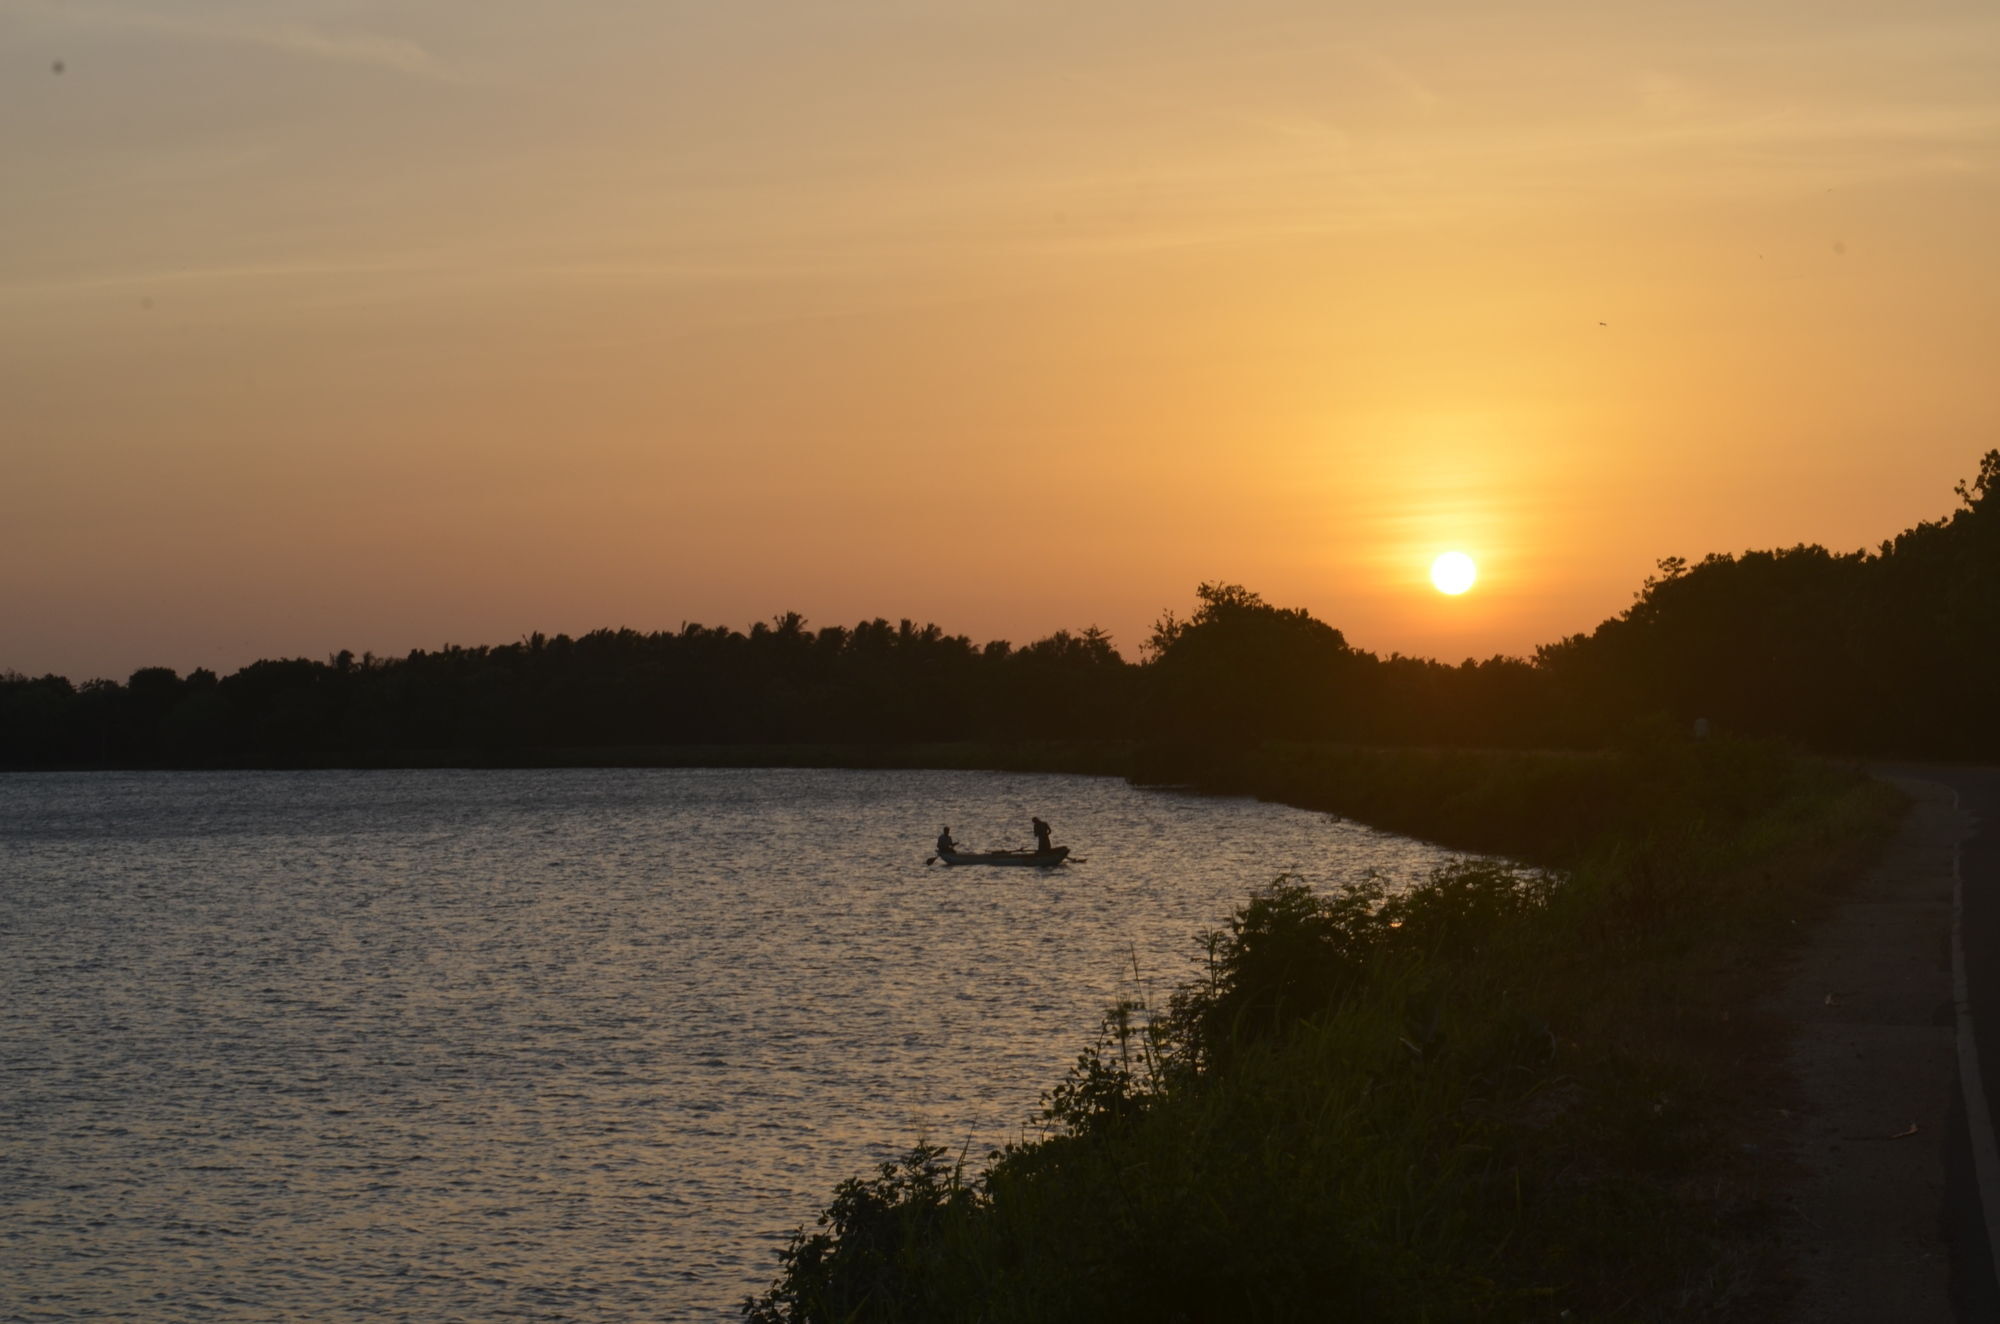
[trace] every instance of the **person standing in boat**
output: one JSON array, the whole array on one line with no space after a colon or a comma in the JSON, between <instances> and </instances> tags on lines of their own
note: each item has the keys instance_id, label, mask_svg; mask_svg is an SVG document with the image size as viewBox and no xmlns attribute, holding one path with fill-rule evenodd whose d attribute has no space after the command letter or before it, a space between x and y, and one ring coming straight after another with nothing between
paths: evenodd
<instances>
[{"instance_id":1,"label":"person standing in boat","mask_svg":"<svg viewBox=\"0 0 2000 1324\"><path fill-rule=\"evenodd\" d=\"M957 845L951 836L949 826L942 827L936 843L938 854L945 855L956 853Z\"/></svg>"},{"instance_id":2,"label":"person standing in boat","mask_svg":"<svg viewBox=\"0 0 2000 1324\"><path fill-rule=\"evenodd\" d=\"M1050 853L1053 849L1051 838L1052 829L1049 824L1038 817L1032 817L1031 822L1039 853Z\"/></svg>"}]
</instances>

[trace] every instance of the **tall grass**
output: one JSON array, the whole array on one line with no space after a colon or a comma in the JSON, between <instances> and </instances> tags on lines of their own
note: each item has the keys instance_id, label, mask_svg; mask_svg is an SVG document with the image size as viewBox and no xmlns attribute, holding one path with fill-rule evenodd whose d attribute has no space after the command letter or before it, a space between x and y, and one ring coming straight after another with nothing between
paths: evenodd
<instances>
[{"instance_id":1,"label":"tall grass","mask_svg":"<svg viewBox=\"0 0 2000 1324\"><path fill-rule=\"evenodd\" d=\"M1284 878L1254 894L1222 931L1205 936L1206 968L1160 1007L1120 1004L1065 1079L1046 1094L1041 1136L996 1153L974 1174L931 1147L841 1188L816 1229L794 1239L772 1290L744 1307L752 1320L1409 1320L1679 1319L1726 1316L1759 1292L1757 1171L1735 1139L1763 1045L1746 1005L1769 953L1890 827L1899 804L1879 785L1760 746L1713 741L1628 751L1593 764L1600 832L1570 842L1560 875L1477 861L1451 866L1399 897L1366 880L1321 892ZM1575 788L1563 773L1523 784Z\"/></svg>"}]
</instances>

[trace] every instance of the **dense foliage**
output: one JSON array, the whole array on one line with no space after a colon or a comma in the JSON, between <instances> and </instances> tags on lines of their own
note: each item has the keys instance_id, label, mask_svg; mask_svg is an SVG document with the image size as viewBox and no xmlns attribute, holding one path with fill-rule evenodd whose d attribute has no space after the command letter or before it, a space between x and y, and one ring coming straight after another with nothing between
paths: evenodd
<instances>
[{"instance_id":1,"label":"dense foliage","mask_svg":"<svg viewBox=\"0 0 2000 1324\"><path fill-rule=\"evenodd\" d=\"M1773 943L1895 818L1888 789L1748 743L1668 741L1606 757L1595 775L1619 787L1607 835L1570 849L1560 875L1466 861L1399 895L1370 879L1319 890L1287 877L1252 896L1222 931L1204 936L1204 967L1160 1009L1125 1001L1044 1102L1041 1135L992 1154L977 1173L930 1145L841 1188L814 1228L797 1233L773 1288L744 1307L755 1324L837 1321L1045 1321L1686 1319L1768 1317L1775 1289L1752 1228L1771 1217L1764 1175L1737 1134L1732 1091L1746 1073L1746 1002ZM1555 820L1567 806L1541 802L1531 812Z\"/></svg>"},{"instance_id":2,"label":"dense foliage","mask_svg":"<svg viewBox=\"0 0 2000 1324\"><path fill-rule=\"evenodd\" d=\"M899 743L982 738L1111 738L1129 729L1127 669L1104 634L1060 632L1020 649L999 641L980 648L937 627L879 620L813 631L794 613L744 632L688 624L676 632L597 631L578 638L533 636L513 645L418 651L398 660L342 653L330 661L261 661L222 679L203 669L183 678L164 668L142 669L124 686L97 680L76 688L60 677L0 679L0 762L148 765L369 761L458 755L498 760L533 751L597 750L607 755L653 745L752 743Z\"/></svg>"},{"instance_id":3,"label":"dense foliage","mask_svg":"<svg viewBox=\"0 0 2000 1324\"><path fill-rule=\"evenodd\" d=\"M812 630L796 613L741 631L690 624L669 633L622 630L376 657L259 661L230 676L147 667L122 683L0 673L0 766L189 766L437 761L627 760L647 746L879 746L944 741L1135 740L1209 768L1219 752L1273 739L1501 747L1604 747L1640 720L1708 718L1718 729L1788 738L1816 748L1857 753L2000 756L2000 712L1991 678L2000 632L2000 451L1986 453L1951 517L1921 524L1872 552L1834 553L1818 546L1664 561L1621 615L1522 659L1498 657L1455 665L1354 649L1335 627L1232 584L1202 584L1190 617L1164 616L1134 664L1100 630L1062 631L1021 648L886 619Z\"/></svg>"},{"instance_id":4,"label":"dense foliage","mask_svg":"<svg viewBox=\"0 0 2000 1324\"><path fill-rule=\"evenodd\" d=\"M1537 666L1567 705L1602 716L1642 709L1706 716L1732 729L1784 736L1825 749L1990 757L2000 754L2000 704L1995 704L1996 647L2000 647L2000 451L1988 451L1971 483L1957 488L1963 507L1946 519L1922 523L1868 553L1834 554L1817 545L1707 557L1692 566L1680 558L1665 559L1632 608L1593 631L1539 650Z\"/></svg>"}]
</instances>

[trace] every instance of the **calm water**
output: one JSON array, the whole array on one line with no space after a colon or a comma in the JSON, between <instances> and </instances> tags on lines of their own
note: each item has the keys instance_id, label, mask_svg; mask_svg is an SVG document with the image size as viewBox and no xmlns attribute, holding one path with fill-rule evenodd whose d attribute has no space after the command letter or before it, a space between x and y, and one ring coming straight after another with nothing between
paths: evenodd
<instances>
[{"instance_id":1,"label":"calm water","mask_svg":"<svg viewBox=\"0 0 2000 1324\"><path fill-rule=\"evenodd\" d=\"M1326 817L1249 801L1137 791L1116 780L991 774L725 770L0 776L0 1319L720 1319L770 1279L787 1232L815 1215L834 1185L926 1137L974 1153L1013 1137L1134 974L1159 995L1193 970L1191 937L1280 871L1328 882L1371 870L1418 877L1444 857L1437 850ZM1024 844L1035 812L1086 860L1057 871L925 868L940 822L971 848Z\"/></svg>"}]
</instances>

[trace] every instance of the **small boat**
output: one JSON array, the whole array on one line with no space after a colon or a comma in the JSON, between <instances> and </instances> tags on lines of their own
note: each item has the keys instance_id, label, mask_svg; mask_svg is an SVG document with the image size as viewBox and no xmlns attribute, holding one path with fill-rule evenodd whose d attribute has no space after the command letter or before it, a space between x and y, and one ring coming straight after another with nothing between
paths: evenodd
<instances>
[{"instance_id":1,"label":"small boat","mask_svg":"<svg viewBox=\"0 0 2000 1324\"><path fill-rule=\"evenodd\" d=\"M1048 851L1010 850L983 852L939 851L935 858L946 865L1004 865L1038 867L1051 867L1063 864L1071 852L1069 846L1057 846Z\"/></svg>"}]
</instances>

